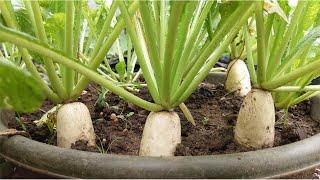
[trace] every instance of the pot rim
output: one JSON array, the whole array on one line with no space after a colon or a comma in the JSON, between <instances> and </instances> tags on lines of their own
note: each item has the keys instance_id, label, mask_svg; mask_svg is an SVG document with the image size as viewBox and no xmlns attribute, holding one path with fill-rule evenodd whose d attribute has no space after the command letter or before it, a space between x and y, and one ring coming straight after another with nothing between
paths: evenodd
<instances>
[{"instance_id":1,"label":"pot rim","mask_svg":"<svg viewBox=\"0 0 320 180\"><path fill-rule=\"evenodd\" d=\"M216 155L198 156L157 157L147 157L105 154L81 151L72 149L67 149L42 143L20 136L4 137L0 137L0 156L1 156L17 165L36 172L60 178L162 178L277 178L297 173L309 169L314 168L320 165L320 133L306 139L282 146L246 152ZM6 129L3 120L0 119L0 130Z\"/></svg>"}]
</instances>

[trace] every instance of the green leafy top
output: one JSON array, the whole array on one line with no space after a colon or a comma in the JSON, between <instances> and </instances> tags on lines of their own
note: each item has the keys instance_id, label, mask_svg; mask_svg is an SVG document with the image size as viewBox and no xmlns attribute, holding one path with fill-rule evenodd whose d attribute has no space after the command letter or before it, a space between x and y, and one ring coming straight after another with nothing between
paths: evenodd
<instances>
[{"instance_id":1,"label":"green leafy top","mask_svg":"<svg viewBox=\"0 0 320 180\"><path fill-rule=\"evenodd\" d=\"M316 40L320 38L320 27L317 27L317 15L319 12L319 2L305 1L303 2L299 1L297 6L291 10L287 1L280 1L278 8L283 8L277 16L270 14L265 15L262 2L256 2L256 12L255 16L256 24L256 37L257 51L254 53L252 40L255 40L255 35L251 36L249 32L249 25L245 27L245 34L246 45L247 61L251 78L255 87L277 92L273 94L277 107L286 108L299 102L316 94L313 90L305 93L300 93L305 89L311 88L307 86L311 80L319 75L318 70L320 66L320 60L313 50ZM256 72L253 63L257 62L257 70ZM288 23L282 16L288 16Z\"/></svg>"},{"instance_id":2,"label":"green leafy top","mask_svg":"<svg viewBox=\"0 0 320 180\"><path fill-rule=\"evenodd\" d=\"M149 89L154 101L166 109L170 109L179 105L184 102L204 79L244 23L251 14L253 10L253 2L246 2L230 3L224 4L227 11L223 11L223 7L221 7L221 20L216 30L208 35L205 23L208 15L218 7L212 5L216 3L212 1L171 1L139 2L139 13L137 17L132 19L128 18L128 14L126 6L124 2L117 1L121 11L121 15L126 20L127 28L127 32L130 36L133 45L141 68Z\"/></svg>"}]
</instances>

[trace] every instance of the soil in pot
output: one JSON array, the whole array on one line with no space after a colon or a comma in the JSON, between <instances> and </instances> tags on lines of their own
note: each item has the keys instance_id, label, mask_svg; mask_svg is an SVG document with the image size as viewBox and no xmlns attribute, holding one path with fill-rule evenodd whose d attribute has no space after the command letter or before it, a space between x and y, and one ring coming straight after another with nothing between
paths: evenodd
<instances>
[{"instance_id":1,"label":"soil in pot","mask_svg":"<svg viewBox=\"0 0 320 180\"><path fill-rule=\"evenodd\" d=\"M233 130L236 123L237 115L241 105L242 98L226 92L223 85L201 84L185 103L195 118L196 126L191 125L185 118L179 109L176 109L181 119L182 135L182 142L178 147L175 153L178 156L188 156L222 154L247 151L251 150L237 145L233 139L234 134ZM92 83L86 90L87 92L80 97L79 101L83 102L89 108L93 121L95 132L97 136L96 141L97 147L88 147L87 142L79 141L73 144L72 148L80 150L102 153L129 155L138 155L139 147L144 124L149 112L127 102L112 93L107 93L105 101L107 103L104 107L96 103L99 95L99 87ZM276 127L275 146L287 144L307 138L320 132L320 124L316 121L312 120L310 116L310 102L306 101L289 109L287 116L283 111L276 111ZM56 141L56 135L51 133L46 126L42 127L37 127L32 121L39 119L45 112L53 107L51 103L46 101L41 109L36 112L29 114L20 114L20 121L10 122L8 126L22 130L22 123L33 139L42 142L55 145ZM152 101L147 89L143 88L137 95L147 100Z\"/></svg>"}]
</instances>

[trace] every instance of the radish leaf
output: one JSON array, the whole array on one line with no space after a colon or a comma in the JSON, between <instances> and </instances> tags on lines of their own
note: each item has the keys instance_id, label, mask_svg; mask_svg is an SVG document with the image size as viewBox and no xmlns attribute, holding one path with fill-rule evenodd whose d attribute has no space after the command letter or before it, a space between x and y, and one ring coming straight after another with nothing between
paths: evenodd
<instances>
[{"instance_id":1,"label":"radish leaf","mask_svg":"<svg viewBox=\"0 0 320 180\"><path fill-rule=\"evenodd\" d=\"M43 89L40 87L38 82L28 73L19 68L9 61L3 58L0 58L0 108L8 109L13 110L20 112L31 112L37 110L41 106L44 99L45 99L45 95Z\"/></svg>"}]
</instances>

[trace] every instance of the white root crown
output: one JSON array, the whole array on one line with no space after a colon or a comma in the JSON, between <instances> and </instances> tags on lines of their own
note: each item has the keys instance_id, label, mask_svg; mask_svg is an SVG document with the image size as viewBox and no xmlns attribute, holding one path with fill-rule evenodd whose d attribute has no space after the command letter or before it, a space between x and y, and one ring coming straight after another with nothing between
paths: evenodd
<instances>
[{"instance_id":1,"label":"white root crown","mask_svg":"<svg viewBox=\"0 0 320 180\"><path fill-rule=\"evenodd\" d=\"M238 115L237 121L235 129L235 140L241 145L246 147L255 148L272 147L274 143L274 139L275 129L274 127L275 123L275 109L273 99L271 93L269 92L257 89L253 89L245 98L242 104L240 111Z\"/></svg>"},{"instance_id":2,"label":"white root crown","mask_svg":"<svg viewBox=\"0 0 320 180\"><path fill-rule=\"evenodd\" d=\"M251 88L250 75L248 69L246 65L242 60L238 59L230 62L230 63L228 66L227 76L225 84L225 87L228 92L234 92L239 96L245 96L250 92Z\"/></svg>"},{"instance_id":3,"label":"white root crown","mask_svg":"<svg viewBox=\"0 0 320 180\"><path fill-rule=\"evenodd\" d=\"M88 141L88 146L95 146L95 135L93 126L90 114L88 108L83 103L77 102L65 104L58 110L57 117L57 145L60 147L71 148L71 144L79 140L83 140Z\"/></svg>"},{"instance_id":4,"label":"white root crown","mask_svg":"<svg viewBox=\"0 0 320 180\"><path fill-rule=\"evenodd\" d=\"M148 117L144 128L141 142L140 147L139 156L155 156L157 157L162 156L174 156L174 153L178 144L181 143L181 130L180 119L176 112L161 111L163 112L151 112Z\"/></svg>"}]
</instances>

